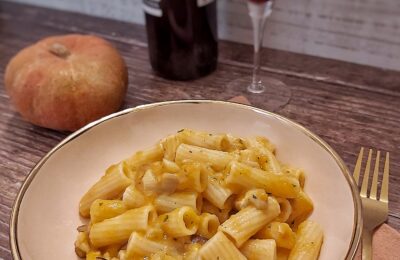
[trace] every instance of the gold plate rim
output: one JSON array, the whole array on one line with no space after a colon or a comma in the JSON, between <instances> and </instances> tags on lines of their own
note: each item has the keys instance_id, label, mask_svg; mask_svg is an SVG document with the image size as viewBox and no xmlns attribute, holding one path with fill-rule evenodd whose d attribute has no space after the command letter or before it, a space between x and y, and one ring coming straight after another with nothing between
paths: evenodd
<instances>
[{"instance_id":1,"label":"gold plate rim","mask_svg":"<svg viewBox=\"0 0 400 260\"><path fill-rule=\"evenodd\" d=\"M361 200L359 194L358 188L347 167L344 162L334 149L321 138L303 126L296 122L283 116L258 108L251 106L227 101L207 100L194 100L180 100L159 102L141 105L123 110L109 115L90 123L68 136L48 152L34 167L29 173L23 183L17 195L13 205L10 220L10 246L12 255L15 260L21 260L22 258L19 251L17 237L18 214L22 200L26 191L41 167L50 157L54 153L63 146L87 131L102 123L111 119L131 113L143 110L167 105L180 104L220 104L237 107L253 111L270 116L289 124L297 128L309 137L328 152L335 160L347 181L352 193L354 208L353 231L350 243L345 259L354 259L361 237L363 220L362 215Z\"/></svg>"}]
</instances>

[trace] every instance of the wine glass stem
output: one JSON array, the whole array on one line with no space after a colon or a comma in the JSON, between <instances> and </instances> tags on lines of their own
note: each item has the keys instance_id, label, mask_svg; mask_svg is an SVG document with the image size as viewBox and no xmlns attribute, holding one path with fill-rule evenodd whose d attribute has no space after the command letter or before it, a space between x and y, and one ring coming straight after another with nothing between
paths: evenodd
<instances>
[{"instance_id":1,"label":"wine glass stem","mask_svg":"<svg viewBox=\"0 0 400 260\"><path fill-rule=\"evenodd\" d=\"M261 52L263 39L263 36L265 24L266 19L264 17L260 18L252 17L253 22L254 44L254 48L253 67L253 71L252 84L255 86L262 83L259 76Z\"/></svg>"}]
</instances>

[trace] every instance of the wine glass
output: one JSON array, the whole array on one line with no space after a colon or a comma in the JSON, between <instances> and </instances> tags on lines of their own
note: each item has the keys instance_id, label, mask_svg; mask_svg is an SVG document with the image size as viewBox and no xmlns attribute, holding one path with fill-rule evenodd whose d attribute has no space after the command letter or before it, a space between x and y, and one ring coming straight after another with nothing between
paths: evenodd
<instances>
[{"instance_id":1,"label":"wine glass","mask_svg":"<svg viewBox=\"0 0 400 260\"><path fill-rule=\"evenodd\" d=\"M260 74L260 62L264 30L267 18L271 15L273 0L247 0L248 9L252 24L253 30L253 43L254 51L252 76L238 79L230 83L228 86L236 90L240 90L247 86L248 96L252 104L270 110L275 111L281 108L289 102L291 95L290 89L280 80L263 75Z\"/></svg>"}]
</instances>

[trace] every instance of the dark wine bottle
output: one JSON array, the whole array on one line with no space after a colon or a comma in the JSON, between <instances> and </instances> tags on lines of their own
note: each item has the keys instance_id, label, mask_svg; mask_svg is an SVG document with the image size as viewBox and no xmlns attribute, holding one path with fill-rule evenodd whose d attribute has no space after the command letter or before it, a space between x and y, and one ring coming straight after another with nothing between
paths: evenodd
<instances>
[{"instance_id":1,"label":"dark wine bottle","mask_svg":"<svg viewBox=\"0 0 400 260\"><path fill-rule=\"evenodd\" d=\"M216 0L143 0L143 6L145 13L146 27L147 31L149 55L152 68L159 75L168 79L181 80L186 80L195 79L207 75L216 69L218 52L216 6Z\"/></svg>"}]
</instances>

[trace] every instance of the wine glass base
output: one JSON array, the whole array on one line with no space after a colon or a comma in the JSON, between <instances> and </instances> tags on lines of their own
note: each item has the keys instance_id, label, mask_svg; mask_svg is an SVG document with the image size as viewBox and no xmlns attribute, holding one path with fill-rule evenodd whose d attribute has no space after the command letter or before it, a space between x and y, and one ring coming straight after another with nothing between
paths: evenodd
<instances>
[{"instance_id":1,"label":"wine glass base","mask_svg":"<svg viewBox=\"0 0 400 260\"><path fill-rule=\"evenodd\" d=\"M243 95L251 102L251 105L270 111L277 111L281 109L288 104L291 98L292 94L290 88L281 81L277 79L271 77L261 76L260 78L262 85L255 86L251 86L252 78L253 77L250 76L246 77L240 78L228 83L228 87L230 90Z\"/></svg>"},{"instance_id":2,"label":"wine glass base","mask_svg":"<svg viewBox=\"0 0 400 260\"><path fill-rule=\"evenodd\" d=\"M257 82L259 83L249 83L251 84L247 86L247 89L250 93L257 94L263 93L266 89L265 85L261 82Z\"/></svg>"}]
</instances>

